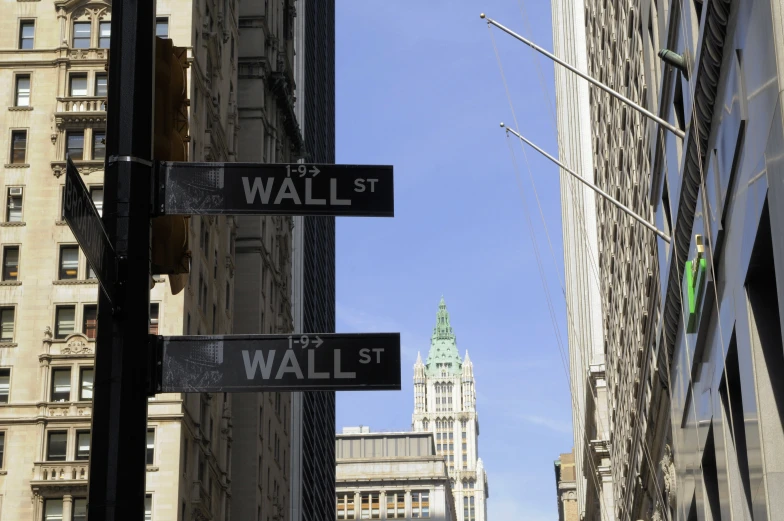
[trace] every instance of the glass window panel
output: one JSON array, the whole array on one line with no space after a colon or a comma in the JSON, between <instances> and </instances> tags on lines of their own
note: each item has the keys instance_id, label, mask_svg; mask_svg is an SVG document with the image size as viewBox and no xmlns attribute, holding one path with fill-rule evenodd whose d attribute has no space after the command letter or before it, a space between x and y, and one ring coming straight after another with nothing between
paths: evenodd
<instances>
[{"instance_id":1,"label":"glass window panel","mask_svg":"<svg viewBox=\"0 0 784 521\"><path fill-rule=\"evenodd\" d=\"M10 368L0 368L0 403L8 403L9 399L10 379ZM0 463L0 467L2 466Z\"/></svg>"},{"instance_id":2,"label":"glass window panel","mask_svg":"<svg viewBox=\"0 0 784 521\"><path fill-rule=\"evenodd\" d=\"M146 446L146 464L151 465L153 464L154 459L155 433L155 429L147 429Z\"/></svg>"},{"instance_id":3,"label":"glass window panel","mask_svg":"<svg viewBox=\"0 0 784 521\"><path fill-rule=\"evenodd\" d=\"M73 498L73 507L72 521L87 521L87 498Z\"/></svg>"},{"instance_id":4,"label":"glass window panel","mask_svg":"<svg viewBox=\"0 0 784 521\"><path fill-rule=\"evenodd\" d=\"M2 280L5 281L14 281L18 280L19 252L19 246L9 246L3 249L3 257Z\"/></svg>"},{"instance_id":5,"label":"glass window panel","mask_svg":"<svg viewBox=\"0 0 784 521\"><path fill-rule=\"evenodd\" d=\"M26 160L27 131L23 130L12 131L11 161L12 164L24 164Z\"/></svg>"},{"instance_id":6,"label":"glass window panel","mask_svg":"<svg viewBox=\"0 0 784 521\"><path fill-rule=\"evenodd\" d=\"M90 192L93 203L95 206L98 214L102 217L102 211L104 196L104 190L102 186L98 187L91 187ZM104 154L105 152L105 144L104 146Z\"/></svg>"},{"instance_id":7,"label":"glass window panel","mask_svg":"<svg viewBox=\"0 0 784 521\"><path fill-rule=\"evenodd\" d=\"M99 25L99 48L109 48L110 46L111 26L111 22L101 22Z\"/></svg>"},{"instance_id":8,"label":"glass window panel","mask_svg":"<svg viewBox=\"0 0 784 521\"><path fill-rule=\"evenodd\" d=\"M75 306L57 306L56 311L55 338L62 339L75 332Z\"/></svg>"},{"instance_id":9,"label":"glass window panel","mask_svg":"<svg viewBox=\"0 0 784 521\"><path fill-rule=\"evenodd\" d=\"M73 26L73 42L72 44L73 48L89 48L91 44L91 22L75 22Z\"/></svg>"},{"instance_id":10,"label":"glass window panel","mask_svg":"<svg viewBox=\"0 0 784 521\"><path fill-rule=\"evenodd\" d=\"M26 107L30 105L30 75L18 75L16 78L16 83L15 106L22 107Z\"/></svg>"},{"instance_id":11,"label":"glass window panel","mask_svg":"<svg viewBox=\"0 0 784 521\"><path fill-rule=\"evenodd\" d=\"M58 368L52 370L52 402L65 401L70 401L71 368Z\"/></svg>"},{"instance_id":12,"label":"glass window panel","mask_svg":"<svg viewBox=\"0 0 784 521\"><path fill-rule=\"evenodd\" d=\"M46 499L44 505L44 521L63 521L63 499Z\"/></svg>"},{"instance_id":13,"label":"glass window panel","mask_svg":"<svg viewBox=\"0 0 784 521\"><path fill-rule=\"evenodd\" d=\"M4 308L0 308L0 341L12 342L14 338L14 329L15 309L11 307L6 307Z\"/></svg>"},{"instance_id":14,"label":"glass window panel","mask_svg":"<svg viewBox=\"0 0 784 521\"><path fill-rule=\"evenodd\" d=\"M105 159L105 149L106 151L105 139L106 135L105 132L99 132L93 131L93 147L92 160L101 160Z\"/></svg>"},{"instance_id":15,"label":"glass window panel","mask_svg":"<svg viewBox=\"0 0 784 521\"><path fill-rule=\"evenodd\" d=\"M91 265L90 265L88 261L87 266L87 270L86 279L90 280L97 279L97 276Z\"/></svg>"},{"instance_id":16,"label":"glass window panel","mask_svg":"<svg viewBox=\"0 0 784 521\"><path fill-rule=\"evenodd\" d=\"M4 460L5 432L0 432L0 468L4 468Z\"/></svg>"},{"instance_id":17,"label":"glass window panel","mask_svg":"<svg viewBox=\"0 0 784 521\"><path fill-rule=\"evenodd\" d=\"M145 494L145 521L152 521L152 496L151 494L147 494L146 496Z\"/></svg>"},{"instance_id":18,"label":"glass window panel","mask_svg":"<svg viewBox=\"0 0 784 521\"><path fill-rule=\"evenodd\" d=\"M63 431L49 431L47 438L47 461L66 461L67 432Z\"/></svg>"},{"instance_id":19,"label":"glass window panel","mask_svg":"<svg viewBox=\"0 0 784 521\"><path fill-rule=\"evenodd\" d=\"M22 189L19 187L9 187L7 190L6 222L22 222L22 216L23 202Z\"/></svg>"},{"instance_id":20,"label":"glass window panel","mask_svg":"<svg viewBox=\"0 0 784 521\"><path fill-rule=\"evenodd\" d=\"M87 96L87 75L70 75L70 96Z\"/></svg>"},{"instance_id":21,"label":"glass window panel","mask_svg":"<svg viewBox=\"0 0 784 521\"><path fill-rule=\"evenodd\" d=\"M168 38L168 34L169 30L168 25L168 18L156 18L156 36L163 38Z\"/></svg>"},{"instance_id":22,"label":"glass window panel","mask_svg":"<svg viewBox=\"0 0 784 521\"><path fill-rule=\"evenodd\" d=\"M108 89L107 76L104 74L97 74L95 80L95 96L100 97L104 97L108 96Z\"/></svg>"},{"instance_id":23,"label":"glass window panel","mask_svg":"<svg viewBox=\"0 0 784 521\"><path fill-rule=\"evenodd\" d=\"M87 401L92 400L93 396L94 368L84 368L81 370L80 381L80 401Z\"/></svg>"},{"instance_id":24,"label":"glass window panel","mask_svg":"<svg viewBox=\"0 0 784 521\"><path fill-rule=\"evenodd\" d=\"M27 20L20 22L20 32L19 49L33 49L34 40L34 36L35 26L34 21Z\"/></svg>"},{"instance_id":25,"label":"glass window panel","mask_svg":"<svg viewBox=\"0 0 784 521\"><path fill-rule=\"evenodd\" d=\"M149 329L149 333L157 335L159 330L158 323L159 325L159 303L150 303L150 311L149 315L150 319Z\"/></svg>"},{"instance_id":26,"label":"glass window panel","mask_svg":"<svg viewBox=\"0 0 784 521\"><path fill-rule=\"evenodd\" d=\"M95 339L97 335L97 305L86 305L83 309L83 324L82 331L88 339Z\"/></svg>"},{"instance_id":27,"label":"glass window panel","mask_svg":"<svg viewBox=\"0 0 784 521\"><path fill-rule=\"evenodd\" d=\"M79 251L78 246L61 246L60 253L59 280L69 280L76 279L78 275L78 265Z\"/></svg>"},{"instance_id":28,"label":"glass window panel","mask_svg":"<svg viewBox=\"0 0 784 521\"><path fill-rule=\"evenodd\" d=\"M75 460L88 460L89 458L91 442L91 435L90 431L81 431L77 433L77 440Z\"/></svg>"},{"instance_id":29,"label":"glass window panel","mask_svg":"<svg viewBox=\"0 0 784 521\"><path fill-rule=\"evenodd\" d=\"M66 151L70 156L72 160L77 161L83 160L84 156L84 132L69 132L67 135L67 149Z\"/></svg>"}]
</instances>

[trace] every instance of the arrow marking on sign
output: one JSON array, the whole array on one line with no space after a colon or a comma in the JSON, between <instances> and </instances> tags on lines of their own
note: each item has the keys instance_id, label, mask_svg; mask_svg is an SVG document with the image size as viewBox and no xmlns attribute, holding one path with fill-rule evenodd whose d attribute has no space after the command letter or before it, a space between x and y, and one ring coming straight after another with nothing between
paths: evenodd
<instances>
[{"instance_id":1,"label":"arrow marking on sign","mask_svg":"<svg viewBox=\"0 0 784 521\"><path fill-rule=\"evenodd\" d=\"M317 167L313 166L309 172L310 173L314 176L313 177L317 176L320 172L320 171Z\"/></svg>"},{"instance_id":2,"label":"arrow marking on sign","mask_svg":"<svg viewBox=\"0 0 784 521\"><path fill-rule=\"evenodd\" d=\"M316 340L315 347L317 348L324 342L320 337L316 336Z\"/></svg>"}]
</instances>

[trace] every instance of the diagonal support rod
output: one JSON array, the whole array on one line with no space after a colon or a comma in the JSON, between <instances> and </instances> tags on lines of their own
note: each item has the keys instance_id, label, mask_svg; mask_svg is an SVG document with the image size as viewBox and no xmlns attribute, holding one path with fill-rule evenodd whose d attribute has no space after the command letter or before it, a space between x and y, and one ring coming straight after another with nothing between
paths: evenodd
<instances>
[{"instance_id":1,"label":"diagonal support rod","mask_svg":"<svg viewBox=\"0 0 784 521\"><path fill-rule=\"evenodd\" d=\"M488 25L493 25L540 53L568 69L610 95L628 105L644 116L653 120L663 127L682 139L685 138L685 133L665 120L654 114L628 98L613 90L597 80L586 74L520 35L492 19L487 18L483 12L479 17L487 20Z\"/></svg>"},{"instance_id":2,"label":"diagonal support rod","mask_svg":"<svg viewBox=\"0 0 784 521\"><path fill-rule=\"evenodd\" d=\"M665 241L671 244L671 237L661 231L648 221L592 183L586 180L565 165L557 159L527 139L513 129L506 127L503 122L499 125L505 129L507 133L511 133L525 143L557 165L564 171L568 173L585 185L612 203L625 213L643 225Z\"/></svg>"}]
</instances>

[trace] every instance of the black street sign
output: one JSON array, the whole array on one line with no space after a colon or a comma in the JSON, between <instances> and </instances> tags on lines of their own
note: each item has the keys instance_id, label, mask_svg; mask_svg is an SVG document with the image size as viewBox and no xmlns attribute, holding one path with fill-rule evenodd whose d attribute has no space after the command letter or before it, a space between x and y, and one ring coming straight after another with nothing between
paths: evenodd
<instances>
[{"instance_id":1,"label":"black street sign","mask_svg":"<svg viewBox=\"0 0 784 521\"><path fill-rule=\"evenodd\" d=\"M115 271L115 254L91 197L76 167L71 159L67 156L66 176L63 214L65 219L96 275L100 284L110 301L112 300L111 285L114 281Z\"/></svg>"},{"instance_id":2,"label":"black street sign","mask_svg":"<svg viewBox=\"0 0 784 521\"><path fill-rule=\"evenodd\" d=\"M365 334L247 335L154 337L158 344L158 352L162 359L161 385L157 392L238 392L326 390L401 390L400 333L371 333Z\"/></svg>"},{"instance_id":3,"label":"black street sign","mask_svg":"<svg viewBox=\"0 0 784 521\"><path fill-rule=\"evenodd\" d=\"M159 165L157 213L172 215L260 215L337 216L393 217L394 211L393 166L383 166L308 164L207 163L165 162Z\"/></svg>"}]
</instances>

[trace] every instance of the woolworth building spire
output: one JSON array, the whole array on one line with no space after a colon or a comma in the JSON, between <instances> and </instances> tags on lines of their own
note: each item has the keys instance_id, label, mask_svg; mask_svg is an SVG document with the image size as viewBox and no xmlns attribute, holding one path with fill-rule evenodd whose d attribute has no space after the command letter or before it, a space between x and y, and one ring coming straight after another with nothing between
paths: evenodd
<instances>
[{"instance_id":1,"label":"woolworth building spire","mask_svg":"<svg viewBox=\"0 0 784 521\"><path fill-rule=\"evenodd\" d=\"M486 521L486 501L489 496L486 473L478 451L479 424L476 409L476 397L473 364L466 351L465 358L461 359L445 301L443 296L439 304L427 359L424 364L419 353L414 368L414 389L415 403L412 424L413 431L428 431L434 434L437 453L444 457L449 471L458 521Z\"/></svg>"}]
</instances>

